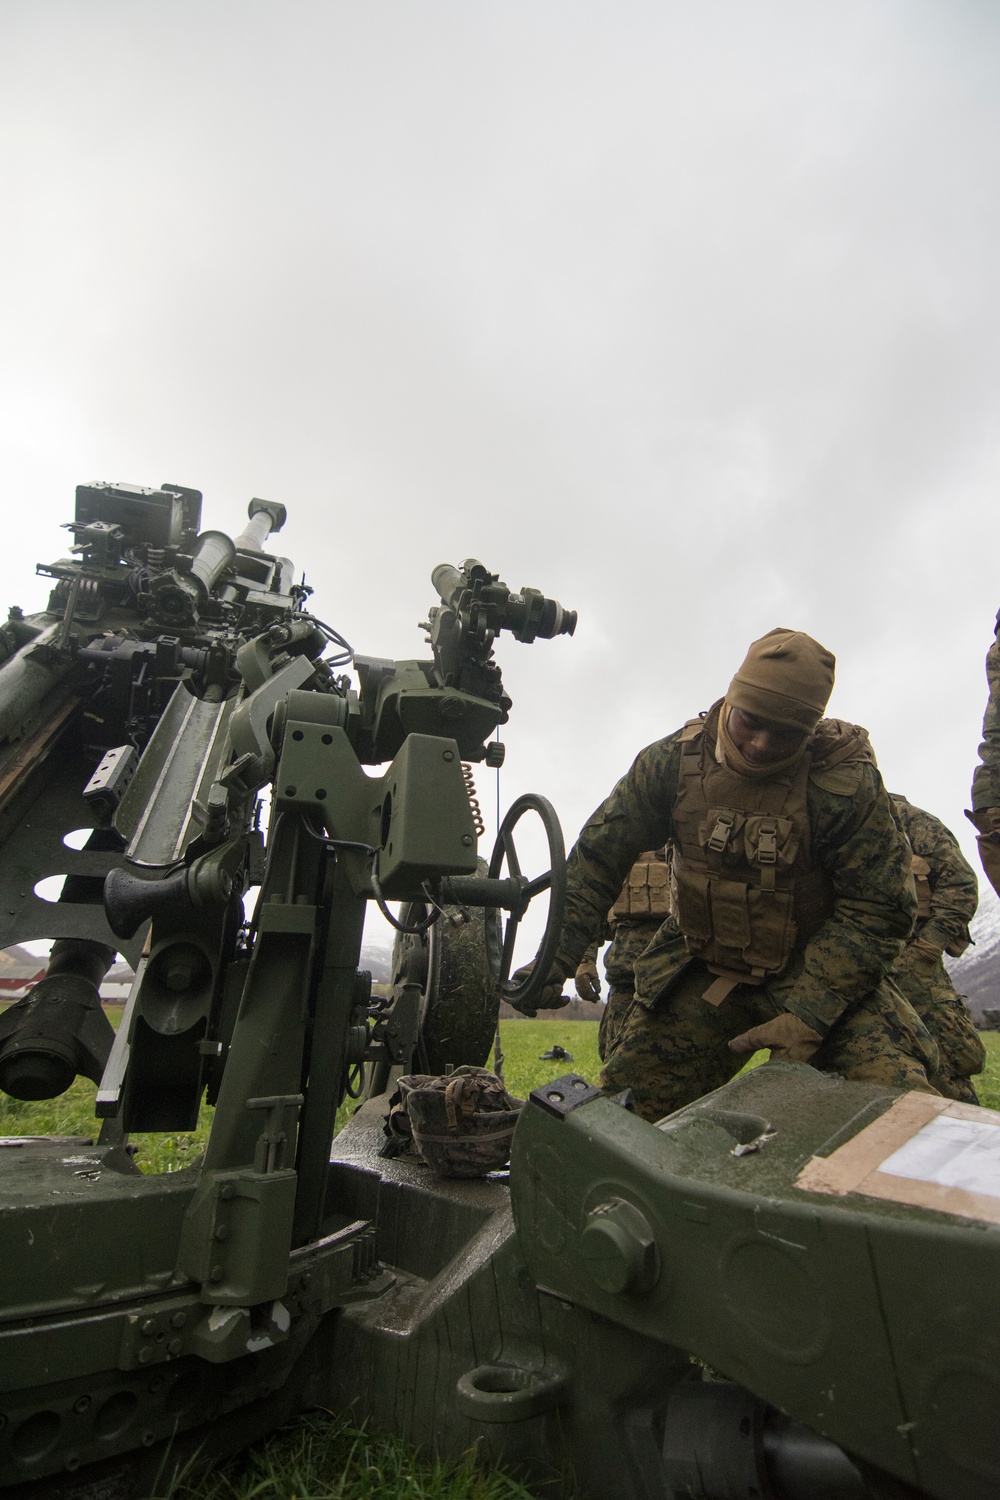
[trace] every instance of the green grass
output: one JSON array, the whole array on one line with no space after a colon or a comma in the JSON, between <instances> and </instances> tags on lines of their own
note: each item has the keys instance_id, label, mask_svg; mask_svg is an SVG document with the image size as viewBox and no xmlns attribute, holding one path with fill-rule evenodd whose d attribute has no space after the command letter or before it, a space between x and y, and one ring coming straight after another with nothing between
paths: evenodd
<instances>
[{"instance_id":1,"label":"green grass","mask_svg":"<svg viewBox=\"0 0 1000 1500\"><path fill-rule=\"evenodd\" d=\"M597 1025L592 1023L545 1020L507 1021L501 1024L501 1040L504 1056L504 1072L508 1090L519 1097L526 1097L530 1091L555 1078L574 1072L596 1083L601 1066L597 1050ZM573 1061L540 1061L540 1054L557 1044L573 1055Z\"/></svg>"},{"instance_id":2,"label":"green grass","mask_svg":"<svg viewBox=\"0 0 1000 1500\"><path fill-rule=\"evenodd\" d=\"M346 1418L311 1412L201 1480L175 1485L172 1500L247 1500L264 1496L278 1500L419 1500L530 1500L529 1492L503 1472L477 1470L471 1453L458 1465L421 1460L406 1444L390 1436L367 1433ZM504 1022L501 1031L507 1087L523 1098L533 1089L571 1070L596 1082L600 1070L595 1024L545 1020ZM94 1086L80 1080L58 1100L29 1105L0 1096L0 1134L49 1134L95 1136L100 1125L93 1116ZM137 1136L140 1164L149 1172L176 1170L195 1159L207 1136L213 1111L204 1107L196 1133ZM976 1083L983 1105L1000 1110L1000 1033L984 1033L988 1066ZM574 1055L572 1061L542 1061L539 1055L557 1043ZM341 1124L356 1106L351 1102L341 1112ZM764 1059L759 1053L750 1065Z\"/></svg>"},{"instance_id":3,"label":"green grass","mask_svg":"<svg viewBox=\"0 0 1000 1500\"><path fill-rule=\"evenodd\" d=\"M508 1089L522 1097L539 1085L573 1070L596 1082L601 1067L597 1054L597 1026L582 1022L522 1021L502 1023L502 1040ZM65 1135L95 1138L102 1124L94 1115L95 1088L87 1079L78 1079L66 1093L53 1100L27 1103L0 1095L0 1135ZM135 1135L137 1164L148 1173L175 1171L193 1162L204 1147L215 1111L203 1104L196 1132ZM556 1042L575 1055L572 1062L541 1062L538 1055ZM338 1129L346 1122L357 1107L354 1101L348 1101L338 1114Z\"/></svg>"},{"instance_id":4,"label":"green grass","mask_svg":"<svg viewBox=\"0 0 1000 1500\"><path fill-rule=\"evenodd\" d=\"M309 1413L194 1484L176 1484L170 1500L249 1500L255 1496L276 1500L422 1500L530 1500L530 1492L511 1477L495 1469L478 1469L472 1452L457 1464L419 1458L406 1443L387 1435L369 1433L343 1418L315 1412Z\"/></svg>"},{"instance_id":5,"label":"green grass","mask_svg":"<svg viewBox=\"0 0 1000 1500\"><path fill-rule=\"evenodd\" d=\"M986 1048L987 1058L984 1072L973 1080L982 1106L1000 1111L1000 1032L983 1032L981 1036Z\"/></svg>"}]
</instances>

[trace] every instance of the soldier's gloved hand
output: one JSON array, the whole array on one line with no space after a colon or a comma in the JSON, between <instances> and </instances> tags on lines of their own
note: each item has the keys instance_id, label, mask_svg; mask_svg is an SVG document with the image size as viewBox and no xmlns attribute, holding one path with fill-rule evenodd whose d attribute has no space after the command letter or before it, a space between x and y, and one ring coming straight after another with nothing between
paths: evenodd
<instances>
[{"instance_id":1,"label":"soldier's gloved hand","mask_svg":"<svg viewBox=\"0 0 1000 1500\"><path fill-rule=\"evenodd\" d=\"M539 995L526 1004L511 999L510 1003L524 1015L533 1017L539 1009L549 1009L560 1008L567 1000L562 994L562 986L567 976L562 966L558 962L553 962L547 979ZM521 984L534 972L534 961L520 967L511 977L515 983Z\"/></svg>"},{"instance_id":2,"label":"soldier's gloved hand","mask_svg":"<svg viewBox=\"0 0 1000 1500\"><path fill-rule=\"evenodd\" d=\"M597 1002L601 999L601 986L599 973L595 962L585 960L577 966L574 983L577 994L582 1001Z\"/></svg>"},{"instance_id":3,"label":"soldier's gloved hand","mask_svg":"<svg viewBox=\"0 0 1000 1500\"><path fill-rule=\"evenodd\" d=\"M909 949L913 954L929 963L935 963L942 958L944 951L942 947L917 936L908 945Z\"/></svg>"},{"instance_id":4,"label":"soldier's gloved hand","mask_svg":"<svg viewBox=\"0 0 1000 1500\"><path fill-rule=\"evenodd\" d=\"M995 892L1000 896L1000 808L984 808L965 813L979 832L978 843L982 867Z\"/></svg>"},{"instance_id":5,"label":"soldier's gloved hand","mask_svg":"<svg viewBox=\"0 0 1000 1500\"><path fill-rule=\"evenodd\" d=\"M728 1041L728 1048L736 1053L749 1055L760 1049L770 1049L772 1061L790 1061L808 1063L823 1040L822 1036L792 1013L786 1012L765 1023L752 1028Z\"/></svg>"}]
</instances>

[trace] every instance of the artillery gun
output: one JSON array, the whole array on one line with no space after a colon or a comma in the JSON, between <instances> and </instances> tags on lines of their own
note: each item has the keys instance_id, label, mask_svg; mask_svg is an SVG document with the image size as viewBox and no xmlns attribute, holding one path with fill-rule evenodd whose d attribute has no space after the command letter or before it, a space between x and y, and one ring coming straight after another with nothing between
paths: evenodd
<instances>
[{"instance_id":1,"label":"artillery gun","mask_svg":"<svg viewBox=\"0 0 1000 1500\"><path fill-rule=\"evenodd\" d=\"M998 1205L993 1145L1000 1115L778 1064L761 1068L653 1127L573 1074L535 1091L516 1126L510 1171L474 1181L435 1179L416 1161L382 1154L386 1090L402 1070L485 1062L501 994L527 1007L547 971L561 920L563 849L556 816L541 797L514 803L484 870L466 766L500 757L491 736L510 711L492 646L504 629L523 641L572 632L576 617L534 590L511 591L478 562L436 569L428 661L361 658L312 613L287 561L262 550L284 509L255 500L241 537L199 531L201 495L182 486L79 488L72 555L53 566L49 609L0 630L0 928L3 942L55 938L47 979L0 1018L0 1087L19 1098L53 1097L79 1073L96 1083L97 1139L18 1138L0 1142L0 1484L10 1496L121 1500L160 1492L177 1468L232 1453L307 1405L348 1408L426 1448L457 1456L475 1442L549 1493L630 1500L844 1500L867 1496L982 1500L997 1493ZM205 1156L191 1168L157 1176L138 1170L130 1136L193 1127L203 1097L216 1107ZM368 901L399 927L391 995L378 1002L358 964ZM507 978L518 920L542 890L550 907L531 980ZM115 950L131 958L137 977L116 1035L101 1013L97 988ZM543 816L552 867L532 880L521 872L516 825L529 810ZM941 1137L966 1133L984 1165L958 1186L941 1166ZM335 1137L335 1113L348 1092L368 1099ZM52 875L64 876L58 901L34 893ZM265 838L259 796L271 788ZM249 922L242 897L261 888Z\"/></svg>"}]
</instances>

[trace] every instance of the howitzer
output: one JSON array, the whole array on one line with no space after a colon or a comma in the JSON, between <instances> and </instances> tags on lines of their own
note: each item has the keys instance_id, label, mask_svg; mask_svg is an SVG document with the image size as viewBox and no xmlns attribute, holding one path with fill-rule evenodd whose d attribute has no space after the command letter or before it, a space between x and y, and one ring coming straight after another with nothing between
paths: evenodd
<instances>
[{"instance_id":1,"label":"howitzer","mask_svg":"<svg viewBox=\"0 0 1000 1500\"><path fill-rule=\"evenodd\" d=\"M21 1098L51 1097L80 1072L96 1082L97 1140L21 1138L0 1143L0 1482L13 1496L124 1497L154 1494L183 1463L207 1463L246 1444L308 1404L347 1410L447 1456L478 1446L555 1494L647 1500L809 1500L914 1495L973 1500L997 1493L998 1218L989 1157L1000 1116L838 1079L795 1065L766 1065L654 1127L573 1074L534 1091L515 1132L510 1172L472 1181L437 1180L416 1160L383 1155L385 1092L398 1072L486 1061L501 995L531 1002L507 977L517 925L533 895L549 891L549 915L529 985L543 983L561 923L562 843L555 814L533 795L514 803L484 870L467 765L500 757L490 737L511 708L492 651L503 629L525 641L571 631L576 618L531 589L515 594L477 562L435 570L429 660L354 659L358 689L345 672L351 648L308 610L289 563L262 550L284 511L256 500L241 538L200 532L200 495L171 484L154 491L88 485L78 492L73 556L55 565L49 610L6 626L0 675L0 894L4 941L56 938L47 978L0 1019L0 1086ZM205 1096L216 1108L203 1160L169 1175L140 1172L129 1135L191 1128ZM398 926L391 994L376 1001L358 964L368 901ZM116 1036L99 1010L98 983L116 949L133 958L137 977ZM943 1182L941 1133L973 1137L984 1162L974 1189ZM529 810L544 818L552 867L532 880L519 867L516 825ZM348 1092L369 1097L334 1138L335 1111ZM65 876L58 901L33 894L55 874ZM260 792L271 788L266 833L259 827ZM261 888L249 922L242 897Z\"/></svg>"}]
</instances>

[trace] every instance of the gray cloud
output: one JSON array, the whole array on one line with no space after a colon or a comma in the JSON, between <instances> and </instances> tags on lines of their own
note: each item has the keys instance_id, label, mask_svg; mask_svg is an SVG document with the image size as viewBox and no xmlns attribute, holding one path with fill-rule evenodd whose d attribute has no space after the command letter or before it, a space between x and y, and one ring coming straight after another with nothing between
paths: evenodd
<instances>
[{"instance_id":1,"label":"gray cloud","mask_svg":"<svg viewBox=\"0 0 1000 1500\"><path fill-rule=\"evenodd\" d=\"M5 597L30 604L26 568L56 555L76 480L99 477L203 486L208 524L236 527L251 493L284 500L292 511L284 545L316 586L323 613L365 651L406 656L418 651L434 562L476 554L513 584L539 585L582 613L577 639L500 651L515 705L501 797L535 785L557 801L570 837L640 747L720 694L750 638L780 622L811 630L839 654L835 712L869 724L888 779L960 826L984 700L982 662L998 600L991 559L998 469L998 19L989 5L757 3L402 3L61 3L27 0L5 6L0 97L4 168L2 472L11 545L0 560Z\"/></svg>"}]
</instances>

